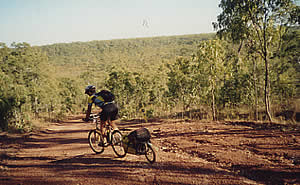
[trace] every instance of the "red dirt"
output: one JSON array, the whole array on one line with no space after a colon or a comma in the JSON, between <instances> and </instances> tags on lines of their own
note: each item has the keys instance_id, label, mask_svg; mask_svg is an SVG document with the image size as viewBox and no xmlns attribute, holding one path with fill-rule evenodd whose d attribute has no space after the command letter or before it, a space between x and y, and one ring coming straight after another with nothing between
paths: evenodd
<instances>
[{"instance_id":1,"label":"red dirt","mask_svg":"<svg viewBox=\"0 0 300 185\"><path fill-rule=\"evenodd\" d=\"M79 117L74 117L64 122L52 124L46 129L26 135L16 135L0 133L0 184L300 184L300 133L298 128L291 129L282 125L247 122L214 122L171 120L154 120L147 123L137 120L119 123L119 128L124 134L141 127L147 127L152 133L152 142L155 146L157 157L156 163L150 165L144 156L139 156L128 154L123 158L117 158L111 147L107 147L101 155L93 153L88 144L87 137L88 131L95 126L91 123L83 123Z\"/></svg>"}]
</instances>

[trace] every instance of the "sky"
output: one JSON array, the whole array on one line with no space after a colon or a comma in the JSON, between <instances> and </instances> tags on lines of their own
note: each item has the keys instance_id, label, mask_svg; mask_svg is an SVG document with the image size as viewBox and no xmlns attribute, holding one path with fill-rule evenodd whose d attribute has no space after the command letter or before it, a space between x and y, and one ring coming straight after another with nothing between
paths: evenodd
<instances>
[{"instance_id":1,"label":"sky","mask_svg":"<svg viewBox=\"0 0 300 185\"><path fill-rule=\"evenodd\" d=\"M8 47L12 43L28 42L31 45L44 45L58 43L83 42L97 40L105 40L131 38L178 35L206 33L214 32L212 22L216 21L217 17L221 12L219 6L220 0L0 0L0 42L5 43Z\"/></svg>"}]
</instances>

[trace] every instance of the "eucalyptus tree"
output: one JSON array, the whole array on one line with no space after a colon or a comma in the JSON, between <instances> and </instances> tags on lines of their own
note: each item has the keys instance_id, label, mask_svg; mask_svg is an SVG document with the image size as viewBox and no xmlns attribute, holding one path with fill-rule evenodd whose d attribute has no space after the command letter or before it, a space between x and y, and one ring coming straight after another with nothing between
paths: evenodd
<instances>
[{"instance_id":1,"label":"eucalyptus tree","mask_svg":"<svg viewBox=\"0 0 300 185\"><path fill-rule=\"evenodd\" d=\"M144 75L136 72L122 71L112 71L109 75L105 82L105 86L116 96L116 100L120 108L120 115L128 118L134 117L140 114L142 114L142 110L145 110L149 106L155 102L155 98L152 96L157 93L154 83L150 80Z\"/></svg>"},{"instance_id":2,"label":"eucalyptus tree","mask_svg":"<svg viewBox=\"0 0 300 185\"><path fill-rule=\"evenodd\" d=\"M74 106L78 103L80 95L79 86L76 82L75 80L68 78L63 78L59 80L59 86L58 84L59 90L59 92L58 92L60 96L59 97L61 100L61 112L72 112L75 110Z\"/></svg>"},{"instance_id":3,"label":"eucalyptus tree","mask_svg":"<svg viewBox=\"0 0 300 185\"><path fill-rule=\"evenodd\" d=\"M285 29L292 24L295 23L295 17L300 16L297 13L297 7L292 0L222 0L219 6L223 10L219 16L218 14L217 22L213 23L215 29L218 30L217 34L221 36L227 36L235 41L240 41L241 45L244 41L253 43L256 49L256 51L263 60L265 65L265 78L264 91L265 109L268 119L272 122L272 118L270 112L270 99L269 68L270 59L276 51L272 50L280 47L282 36L286 32Z\"/></svg>"},{"instance_id":4,"label":"eucalyptus tree","mask_svg":"<svg viewBox=\"0 0 300 185\"><path fill-rule=\"evenodd\" d=\"M0 131L1 129L3 130L7 129L8 121L9 117L14 105L15 101L13 93L10 91L8 91L7 87L12 83L11 78L9 78L1 69L0 72Z\"/></svg>"},{"instance_id":5,"label":"eucalyptus tree","mask_svg":"<svg viewBox=\"0 0 300 185\"><path fill-rule=\"evenodd\" d=\"M174 105L182 105L183 107L183 111L186 111L190 106L195 95L197 86L198 85L195 81L192 60L189 59L179 58L172 64L167 64L168 71L167 76L168 74L168 80L167 85L168 89L167 96L172 101L168 101ZM181 104L177 103L180 102Z\"/></svg>"},{"instance_id":6,"label":"eucalyptus tree","mask_svg":"<svg viewBox=\"0 0 300 185\"><path fill-rule=\"evenodd\" d=\"M13 127L22 128L29 118L27 113L33 110L38 110L38 106L42 104L42 100L37 98L39 98L39 92L38 92L41 87L40 81L43 77L39 69L40 64L44 61L46 57L41 53L39 49L31 47L28 43L13 43L10 48L9 48L2 44L0 48L0 53L1 58L0 67L0 80L1 90L0 94L2 103L1 108L1 112L4 113L5 124L9 124Z\"/></svg>"},{"instance_id":7,"label":"eucalyptus tree","mask_svg":"<svg viewBox=\"0 0 300 185\"><path fill-rule=\"evenodd\" d=\"M222 79L224 78L226 58L224 45L223 41L222 41L218 39L214 39L216 40L211 40L202 42L199 47L199 52L198 50L197 57L198 63L196 67L197 71L198 69L198 74L202 77L201 81L203 81L199 84L207 84L207 88L208 92L207 94L209 98L211 106L213 118L213 120L216 120L216 101L218 92L220 89L224 84L222 84Z\"/></svg>"}]
</instances>

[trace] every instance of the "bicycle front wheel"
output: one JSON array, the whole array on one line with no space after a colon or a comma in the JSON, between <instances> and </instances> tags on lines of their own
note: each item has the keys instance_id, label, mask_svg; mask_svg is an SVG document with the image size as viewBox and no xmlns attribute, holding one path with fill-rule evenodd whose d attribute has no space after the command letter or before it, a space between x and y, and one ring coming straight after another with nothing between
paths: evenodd
<instances>
[{"instance_id":1,"label":"bicycle front wheel","mask_svg":"<svg viewBox=\"0 0 300 185\"><path fill-rule=\"evenodd\" d=\"M103 152L104 150L104 144L102 135L99 131L95 130L91 130L88 135L88 138L89 144L92 150L97 154L99 154Z\"/></svg>"},{"instance_id":2,"label":"bicycle front wheel","mask_svg":"<svg viewBox=\"0 0 300 185\"><path fill-rule=\"evenodd\" d=\"M111 144L114 151L118 157L125 157L126 153L126 152L123 145L122 138L123 140L122 136L123 137L120 131L119 130L115 130L114 132L113 130L112 136L112 140Z\"/></svg>"}]
</instances>

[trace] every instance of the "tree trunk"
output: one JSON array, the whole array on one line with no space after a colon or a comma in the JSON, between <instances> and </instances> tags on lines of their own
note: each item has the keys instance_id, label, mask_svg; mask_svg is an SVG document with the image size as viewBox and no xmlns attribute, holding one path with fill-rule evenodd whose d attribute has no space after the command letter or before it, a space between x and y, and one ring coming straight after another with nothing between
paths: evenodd
<instances>
[{"instance_id":1,"label":"tree trunk","mask_svg":"<svg viewBox=\"0 0 300 185\"><path fill-rule=\"evenodd\" d=\"M265 101L265 108L266 114L268 118L268 120L272 122L272 118L270 112L270 107L269 92L269 76L268 61L266 55L264 59L265 61L265 85L264 89L265 97L264 95Z\"/></svg>"},{"instance_id":2,"label":"tree trunk","mask_svg":"<svg viewBox=\"0 0 300 185\"><path fill-rule=\"evenodd\" d=\"M184 95L181 95L182 99L182 107L183 105L182 110L183 108L182 113L182 119L184 119L185 110L184 99Z\"/></svg>"},{"instance_id":3,"label":"tree trunk","mask_svg":"<svg viewBox=\"0 0 300 185\"><path fill-rule=\"evenodd\" d=\"M257 83L256 74L256 62L257 61L253 60L253 74L254 88L255 98L254 96L255 100L254 99L255 103L255 115L254 113L255 118L254 118L257 122L258 118L258 95L257 86L256 81Z\"/></svg>"},{"instance_id":4,"label":"tree trunk","mask_svg":"<svg viewBox=\"0 0 300 185\"><path fill-rule=\"evenodd\" d=\"M38 114L38 99L39 98L35 97L34 104L34 110L35 118L37 118Z\"/></svg>"},{"instance_id":5,"label":"tree trunk","mask_svg":"<svg viewBox=\"0 0 300 185\"><path fill-rule=\"evenodd\" d=\"M212 91L212 109L213 121L216 121L216 117L215 102L214 87L214 86L213 84Z\"/></svg>"},{"instance_id":6,"label":"tree trunk","mask_svg":"<svg viewBox=\"0 0 300 185\"><path fill-rule=\"evenodd\" d=\"M265 97L265 108L266 114L268 118L269 121L272 122L272 118L270 112L270 108L269 91L270 88L269 83L269 76L268 59L268 50L267 46L266 27L266 22L265 22L263 28L263 56L265 63L265 85L264 89ZM265 19L264 21L266 21L266 18L267 14L265 15Z\"/></svg>"}]
</instances>

